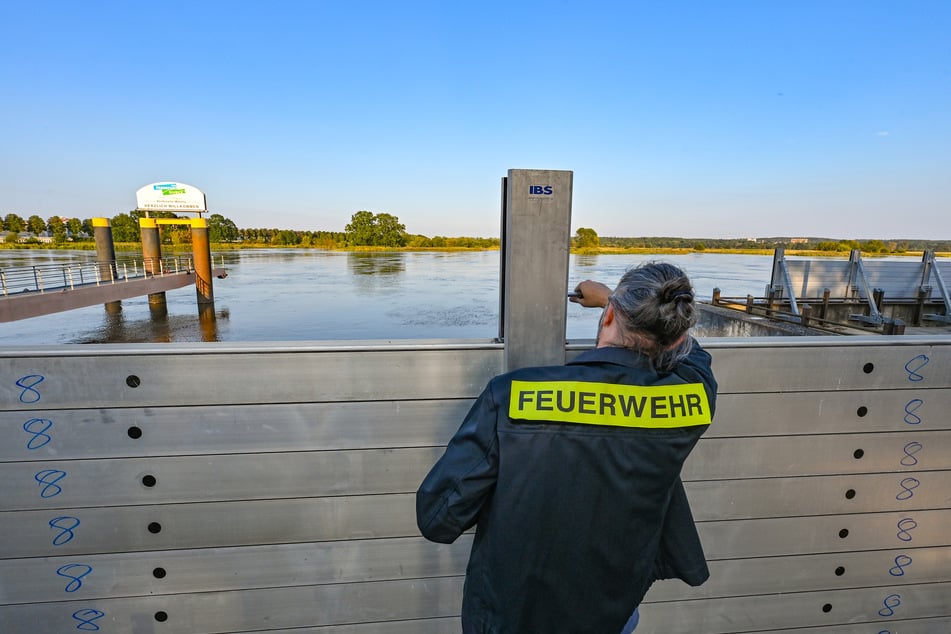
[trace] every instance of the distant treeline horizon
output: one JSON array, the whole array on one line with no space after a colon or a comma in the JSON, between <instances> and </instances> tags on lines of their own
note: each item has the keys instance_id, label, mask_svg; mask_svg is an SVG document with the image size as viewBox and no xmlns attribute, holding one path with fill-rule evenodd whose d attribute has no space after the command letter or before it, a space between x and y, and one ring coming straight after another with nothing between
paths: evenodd
<instances>
[{"instance_id":1,"label":"distant treeline horizon","mask_svg":"<svg viewBox=\"0 0 951 634\"><path fill-rule=\"evenodd\" d=\"M398 217L389 214L359 211L353 214L344 231L267 228L240 228L231 220L220 214L212 214L207 217L210 243L235 245L324 248L377 247L419 249L434 248L488 249L500 247L499 237L431 236L408 233ZM752 251L780 248L801 251L847 252L856 249L866 253L881 254L927 251L951 252L951 240L899 238L857 240L825 237L778 236L749 238L708 238L661 236L599 236L595 229L581 227L572 238L572 248L592 252L602 249L748 250ZM13 212L0 218L4 244L47 244L76 247L93 240L92 220L54 216L45 221L36 214L25 219ZM115 243L141 243L141 235L138 220L146 214L140 209L111 217L111 229ZM191 242L191 230L174 225L162 226L163 244L186 244ZM179 217L169 212L150 212L151 217Z\"/></svg>"}]
</instances>

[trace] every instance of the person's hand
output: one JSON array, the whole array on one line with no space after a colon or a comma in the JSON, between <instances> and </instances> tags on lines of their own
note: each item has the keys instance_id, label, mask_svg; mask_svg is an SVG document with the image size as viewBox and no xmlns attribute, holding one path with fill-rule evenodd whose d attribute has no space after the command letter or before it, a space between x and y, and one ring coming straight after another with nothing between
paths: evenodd
<instances>
[{"instance_id":1,"label":"person's hand","mask_svg":"<svg viewBox=\"0 0 951 634\"><path fill-rule=\"evenodd\" d=\"M574 291L575 295L570 296L569 301L580 304L585 307L605 307L612 292L610 288L602 283L590 280L585 280L577 285Z\"/></svg>"}]
</instances>

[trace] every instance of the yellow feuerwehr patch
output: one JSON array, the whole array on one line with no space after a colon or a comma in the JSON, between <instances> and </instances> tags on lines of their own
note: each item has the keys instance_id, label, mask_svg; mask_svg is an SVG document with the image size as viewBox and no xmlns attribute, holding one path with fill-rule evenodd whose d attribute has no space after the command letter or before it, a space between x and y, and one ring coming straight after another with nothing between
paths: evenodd
<instances>
[{"instance_id":1,"label":"yellow feuerwehr patch","mask_svg":"<svg viewBox=\"0 0 951 634\"><path fill-rule=\"evenodd\" d=\"M704 385L699 383L647 386L636 386L591 382L561 381L516 381L512 382L509 409L509 419L648 428L672 428L711 424L711 415Z\"/></svg>"}]
</instances>

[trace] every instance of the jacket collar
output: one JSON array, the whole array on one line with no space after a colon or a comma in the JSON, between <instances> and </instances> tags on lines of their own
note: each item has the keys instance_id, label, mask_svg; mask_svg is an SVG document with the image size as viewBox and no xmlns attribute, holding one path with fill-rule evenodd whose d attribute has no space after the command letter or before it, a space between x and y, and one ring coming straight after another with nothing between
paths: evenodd
<instances>
[{"instance_id":1,"label":"jacket collar","mask_svg":"<svg viewBox=\"0 0 951 634\"><path fill-rule=\"evenodd\" d=\"M567 365L577 364L598 363L609 363L631 367L644 368L652 369L652 365L649 358L642 354L627 348L613 347L602 347L587 350L568 362Z\"/></svg>"}]
</instances>

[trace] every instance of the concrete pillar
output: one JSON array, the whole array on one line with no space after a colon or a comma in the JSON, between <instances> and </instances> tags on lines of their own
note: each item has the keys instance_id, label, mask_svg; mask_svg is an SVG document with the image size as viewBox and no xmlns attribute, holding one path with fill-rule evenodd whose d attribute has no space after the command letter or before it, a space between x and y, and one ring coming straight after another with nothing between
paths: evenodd
<instances>
[{"instance_id":1,"label":"concrete pillar","mask_svg":"<svg viewBox=\"0 0 951 634\"><path fill-rule=\"evenodd\" d=\"M152 218L140 218L139 222L142 242L142 250L145 270L147 275L158 275L162 274L161 265L161 241L157 222ZM167 314L166 292L148 294L149 306L153 313Z\"/></svg>"},{"instance_id":2,"label":"concrete pillar","mask_svg":"<svg viewBox=\"0 0 951 634\"><path fill-rule=\"evenodd\" d=\"M99 279L103 282L113 282L118 276L114 244L110 220L106 218L93 218L92 223L97 256L97 265L99 273ZM108 302L104 305L107 312L114 313L121 311L121 301Z\"/></svg>"},{"instance_id":3,"label":"concrete pillar","mask_svg":"<svg viewBox=\"0 0 951 634\"><path fill-rule=\"evenodd\" d=\"M191 221L193 258L196 276L196 293L199 306L206 304L214 305L214 298L212 276L212 269L207 220L203 218L196 218Z\"/></svg>"},{"instance_id":4,"label":"concrete pillar","mask_svg":"<svg viewBox=\"0 0 951 634\"><path fill-rule=\"evenodd\" d=\"M573 173L569 171L537 170L510 170L504 184L502 264L502 335L505 345L504 362L506 371L528 366L543 365L559 365L565 362L568 274Z\"/></svg>"}]
</instances>

